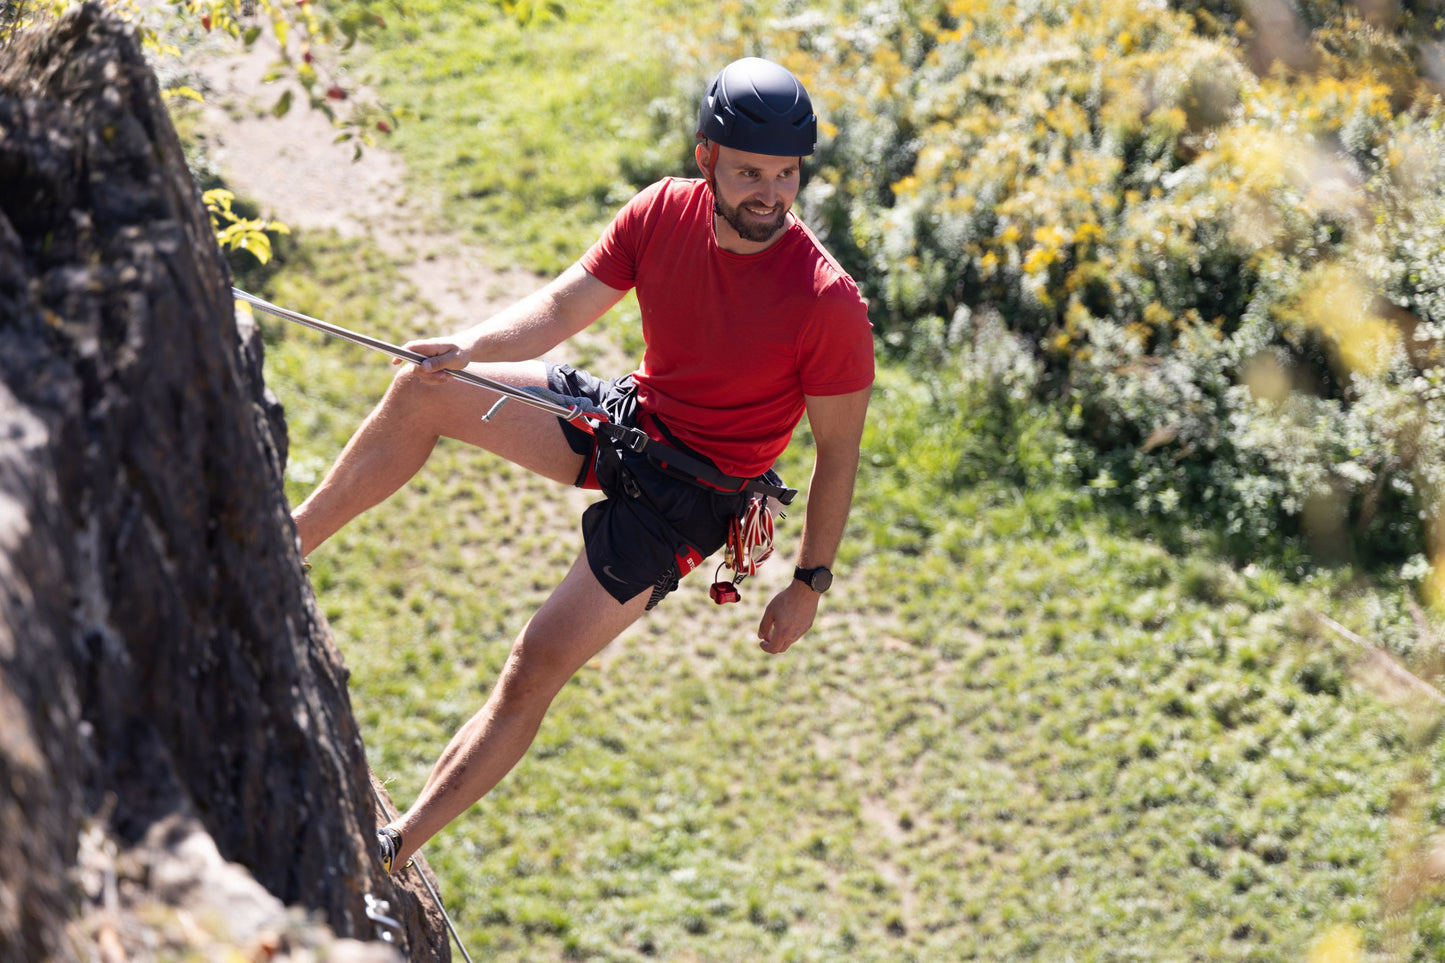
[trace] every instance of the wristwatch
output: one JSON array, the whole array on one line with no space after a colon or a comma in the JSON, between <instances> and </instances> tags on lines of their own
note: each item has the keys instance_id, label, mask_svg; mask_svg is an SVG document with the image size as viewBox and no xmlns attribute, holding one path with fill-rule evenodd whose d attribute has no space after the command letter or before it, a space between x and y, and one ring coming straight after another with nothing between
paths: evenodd
<instances>
[{"instance_id":1,"label":"wristwatch","mask_svg":"<svg viewBox=\"0 0 1445 963\"><path fill-rule=\"evenodd\" d=\"M794 578L802 582L814 591L821 594L827 591L833 582L833 574L825 565L808 569L795 566Z\"/></svg>"}]
</instances>

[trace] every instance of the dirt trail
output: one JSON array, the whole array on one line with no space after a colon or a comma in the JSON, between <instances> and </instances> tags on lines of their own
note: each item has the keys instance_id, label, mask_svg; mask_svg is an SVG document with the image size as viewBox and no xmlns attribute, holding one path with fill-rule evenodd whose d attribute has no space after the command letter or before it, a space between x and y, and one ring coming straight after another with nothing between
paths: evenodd
<instances>
[{"instance_id":1,"label":"dirt trail","mask_svg":"<svg viewBox=\"0 0 1445 963\"><path fill-rule=\"evenodd\" d=\"M191 64L205 99L203 126L213 161L237 194L259 205L263 213L298 229L333 229L346 236L368 235L391 258L441 316L434 329L438 332L483 318L540 286L546 279L525 271L497 268L485 250L452 235L414 226L430 221L428 205L435 200L419 196L410 188L405 166L399 157L380 146L368 148L356 162L350 143L335 143L336 131L321 113L306 108L302 95L288 114L277 119L268 112L285 88L280 83L266 84L262 79L276 58L275 47L263 38L248 52L207 52Z\"/></svg>"}]
</instances>

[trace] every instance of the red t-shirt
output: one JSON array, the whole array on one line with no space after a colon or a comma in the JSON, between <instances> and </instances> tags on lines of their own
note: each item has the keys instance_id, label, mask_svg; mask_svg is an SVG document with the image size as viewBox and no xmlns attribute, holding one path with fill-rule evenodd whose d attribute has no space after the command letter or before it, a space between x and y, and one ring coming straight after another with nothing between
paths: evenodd
<instances>
[{"instance_id":1,"label":"red t-shirt","mask_svg":"<svg viewBox=\"0 0 1445 963\"><path fill-rule=\"evenodd\" d=\"M805 410L804 395L826 396L854 392L871 385L874 375L873 342L866 304L854 282L803 224L792 216L784 235L766 250L749 256L721 250L713 232L713 195L703 180L666 178L634 196L580 261L583 268L606 285L622 290L636 287L646 348L635 377L641 408L657 415L677 438L711 458L724 473L751 478L765 472L787 445Z\"/></svg>"}]
</instances>

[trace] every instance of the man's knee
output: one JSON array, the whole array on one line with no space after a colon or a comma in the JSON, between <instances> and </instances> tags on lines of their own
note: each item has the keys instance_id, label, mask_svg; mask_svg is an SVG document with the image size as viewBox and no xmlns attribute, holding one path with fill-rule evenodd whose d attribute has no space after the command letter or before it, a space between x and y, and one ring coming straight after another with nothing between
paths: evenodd
<instances>
[{"instance_id":1,"label":"man's knee","mask_svg":"<svg viewBox=\"0 0 1445 963\"><path fill-rule=\"evenodd\" d=\"M506 700L522 704L530 704L539 701L548 703L580 667L562 654L565 650L527 640L520 640L514 645L498 682L498 690Z\"/></svg>"},{"instance_id":2,"label":"man's knee","mask_svg":"<svg viewBox=\"0 0 1445 963\"><path fill-rule=\"evenodd\" d=\"M395 373L382 405L395 414L434 420L443 419L461 404L476 401L475 388L450 377L440 379L424 375L416 365L403 363Z\"/></svg>"},{"instance_id":3,"label":"man's knee","mask_svg":"<svg viewBox=\"0 0 1445 963\"><path fill-rule=\"evenodd\" d=\"M395 407L415 407L426 400L429 389L434 391L437 385L425 383L419 368L412 364L403 364L395 371L384 402Z\"/></svg>"}]
</instances>

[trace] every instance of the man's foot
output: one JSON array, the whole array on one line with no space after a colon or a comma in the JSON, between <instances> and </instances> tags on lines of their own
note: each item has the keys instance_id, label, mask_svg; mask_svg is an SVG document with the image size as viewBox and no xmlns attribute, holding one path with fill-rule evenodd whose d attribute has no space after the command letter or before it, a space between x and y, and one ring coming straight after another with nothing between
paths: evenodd
<instances>
[{"instance_id":1,"label":"man's foot","mask_svg":"<svg viewBox=\"0 0 1445 963\"><path fill-rule=\"evenodd\" d=\"M378 855L388 876L392 873L394 864L402 844L402 835L397 831L390 828L381 828L376 832L378 851Z\"/></svg>"}]
</instances>

